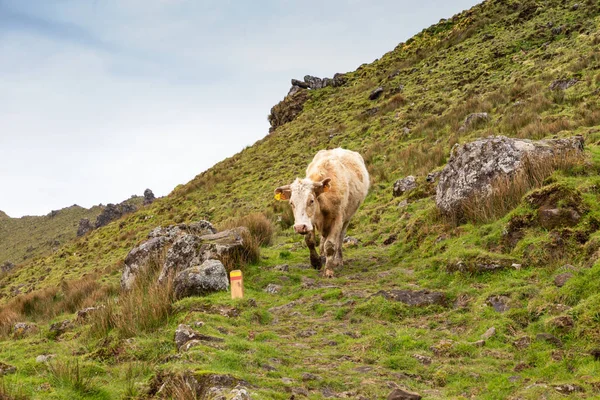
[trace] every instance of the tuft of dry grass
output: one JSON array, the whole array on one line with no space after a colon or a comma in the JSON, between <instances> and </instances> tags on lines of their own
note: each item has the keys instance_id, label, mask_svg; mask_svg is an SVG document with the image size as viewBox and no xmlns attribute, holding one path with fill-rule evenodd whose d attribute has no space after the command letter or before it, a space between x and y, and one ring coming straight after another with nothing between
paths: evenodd
<instances>
[{"instance_id":1,"label":"tuft of dry grass","mask_svg":"<svg viewBox=\"0 0 600 400\"><path fill-rule=\"evenodd\" d=\"M92 377L85 373L80 366L79 362L76 358L75 362L69 361L62 361L58 360L48 364L48 371L55 386L69 387L82 394L90 394L95 391L92 381Z\"/></svg>"},{"instance_id":2,"label":"tuft of dry grass","mask_svg":"<svg viewBox=\"0 0 600 400\"><path fill-rule=\"evenodd\" d=\"M220 230L229 229L242 226L246 227L259 246L267 246L271 244L274 232L274 228L270 219L264 213L253 213L240 217L227 220L219 226Z\"/></svg>"},{"instance_id":3,"label":"tuft of dry grass","mask_svg":"<svg viewBox=\"0 0 600 400\"><path fill-rule=\"evenodd\" d=\"M0 400L27 400L30 398L24 394L21 386L13 384L9 384L4 380L0 378Z\"/></svg>"},{"instance_id":4,"label":"tuft of dry grass","mask_svg":"<svg viewBox=\"0 0 600 400\"><path fill-rule=\"evenodd\" d=\"M583 163L585 158L582 153L577 151L568 151L558 156L550 158L546 157L539 158L525 157L519 170L510 176L497 178L492 184L491 194L485 195L473 196L465 202L455 215L449 217L456 223L466 220L475 223L484 223L493 221L501 217L520 203L522 198L530 189L542 186L545 179L555 171L568 169Z\"/></svg>"}]
</instances>

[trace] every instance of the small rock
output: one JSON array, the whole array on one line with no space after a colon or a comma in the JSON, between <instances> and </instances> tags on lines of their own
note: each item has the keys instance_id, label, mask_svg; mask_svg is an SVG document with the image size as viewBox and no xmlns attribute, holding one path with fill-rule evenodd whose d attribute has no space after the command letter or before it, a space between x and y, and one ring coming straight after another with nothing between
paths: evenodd
<instances>
[{"instance_id":1,"label":"small rock","mask_svg":"<svg viewBox=\"0 0 600 400\"><path fill-rule=\"evenodd\" d=\"M380 291L372 296L382 296L389 300L397 301L412 306L423 307L433 305L447 306L447 296L441 292L433 292L426 290L390 290L388 291Z\"/></svg>"},{"instance_id":2,"label":"small rock","mask_svg":"<svg viewBox=\"0 0 600 400\"><path fill-rule=\"evenodd\" d=\"M406 136L410 135L411 131L408 127L403 127L402 130L403 135Z\"/></svg>"},{"instance_id":3,"label":"small rock","mask_svg":"<svg viewBox=\"0 0 600 400\"><path fill-rule=\"evenodd\" d=\"M509 382L513 383L518 381L522 379L521 376L515 375L517 376L512 376L508 378Z\"/></svg>"},{"instance_id":4,"label":"small rock","mask_svg":"<svg viewBox=\"0 0 600 400\"><path fill-rule=\"evenodd\" d=\"M216 342L221 342L225 341L222 338L214 337L198 333L192 330L190 326L184 324L180 324L176 330L174 340L176 345L178 349L182 349L185 344L193 340L201 341Z\"/></svg>"},{"instance_id":5,"label":"small rock","mask_svg":"<svg viewBox=\"0 0 600 400\"><path fill-rule=\"evenodd\" d=\"M63 320L65 321L58 322L50 325L49 331L55 335L57 337L61 335L72 328L73 326L72 322L69 320Z\"/></svg>"},{"instance_id":6,"label":"small rock","mask_svg":"<svg viewBox=\"0 0 600 400\"><path fill-rule=\"evenodd\" d=\"M350 236L346 236L343 241L343 244L349 247L358 247L358 246L360 242L358 239Z\"/></svg>"},{"instance_id":7,"label":"small rock","mask_svg":"<svg viewBox=\"0 0 600 400\"><path fill-rule=\"evenodd\" d=\"M302 375L302 379L304 382L311 381L320 380L320 377L314 374L310 373L305 373Z\"/></svg>"},{"instance_id":8,"label":"small rock","mask_svg":"<svg viewBox=\"0 0 600 400\"><path fill-rule=\"evenodd\" d=\"M531 342L531 338L527 336L524 336L514 341L513 344L517 349L521 350L526 348L530 346Z\"/></svg>"},{"instance_id":9,"label":"small rock","mask_svg":"<svg viewBox=\"0 0 600 400\"><path fill-rule=\"evenodd\" d=\"M469 128L479 124L483 122L486 122L490 120L490 117L488 113L484 112L480 113L473 113L468 115L465 119L460 129L465 130Z\"/></svg>"},{"instance_id":10,"label":"small rock","mask_svg":"<svg viewBox=\"0 0 600 400\"><path fill-rule=\"evenodd\" d=\"M290 271L289 270L289 265L287 264L280 264L282 265L277 265L274 267L273 268L275 271L286 272Z\"/></svg>"},{"instance_id":11,"label":"small rock","mask_svg":"<svg viewBox=\"0 0 600 400\"><path fill-rule=\"evenodd\" d=\"M434 183L438 178L441 173L441 171L436 171L438 172L433 172L428 174L426 178L426 182L430 183Z\"/></svg>"},{"instance_id":12,"label":"small rock","mask_svg":"<svg viewBox=\"0 0 600 400\"><path fill-rule=\"evenodd\" d=\"M578 385L574 384L562 384L560 385L555 385L553 386L556 391L564 395L569 395L576 392L585 392L584 388Z\"/></svg>"},{"instance_id":13,"label":"small rock","mask_svg":"<svg viewBox=\"0 0 600 400\"><path fill-rule=\"evenodd\" d=\"M413 354L413 358L417 359L421 364L425 365L429 365L432 363L432 359L430 357L418 354Z\"/></svg>"},{"instance_id":14,"label":"small rock","mask_svg":"<svg viewBox=\"0 0 600 400\"><path fill-rule=\"evenodd\" d=\"M293 380L289 378L285 377L281 378L281 379L283 383L283 384L288 385L289 385L293 384Z\"/></svg>"},{"instance_id":15,"label":"small rock","mask_svg":"<svg viewBox=\"0 0 600 400\"><path fill-rule=\"evenodd\" d=\"M496 328L494 327L490 327L485 333L481 335L481 338L486 340L489 339L496 334Z\"/></svg>"},{"instance_id":16,"label":"small rock","mask_svg":"<svg viewBox=\"0 0 600 400\"><path fill-rule=\"evenodd\" d=\"M308 89L309 87L308 83L296 79L292 79L291 82L292 86L298 87L304 89Z\"/></svg>"},{"instance_id":17,"label":"small rock","mask_svg":"<svg viewBox=\"0 0 600 400\"><path fill-rule=\"evenodd\" d=\"M555 285L558 287L563 287L566 283L569 280L574 276L572 275L574 274L566 272L568 273L563 273L556 276L554 280Z\"/></svg>"},{"instance_id":18,"label":"small rock","mask_svg":"<svg viewBox=\"0 0 600 400\"><path fill-rule=\"evenodd\" d=\"M315 335L318 333L314 330L303 330L305 331L300 331L297 335L298 337L307 338Z\"/></svg>"},{"instance_id":19,"label":"small rock","mask_svg":"<svg viewBox=\"0 0 600 400\"><path fill-rule=\"evenodd\" d=\"M564 315L553 318L549 322L548 320L548 325L562 332L566 332L571 330L574 326L574 318L569 315Z\"/></svg>"},{"instance_id":20,"label":"small rock","mask_svg":"<svg viewBox=\"0 0 600 400\"><path fill-rule=\"evenodd\" d=\"M545 341L554 345L557 347L562 347L563 345L562 341L560 339L553 335L548 333L540 333L536 335L536 340L541 341Z\"/></svg>"},{"instance_id":21,"label":"small rock","mask_svg":"<svg viewBox=\"0 0 600 400\"><path fill-rule=\"evenodd\" d=\"M401 389L397 388L398 389L395 389L388 395L387 400L421 400L422 396L416 393Z\"/></svg>"},{"instance_id":22,"label":"small rock","mask_svg":"<svg viewBox=\"0 0 600 400\"><path fill-rule=\"evenodd\" d=\"M530 368L531 367L527 364L523 362L519 362L514 368L514 372L520 372L526 369Z\"/></svg>"},{"instance_id":23,"label":"small rock","mask_svg":"<svg viewBox=\"0 0 600 400\"><path fill-rule=\"evenodd\" d=\"M202 321L197 321L193 323L194 327L199 328L203 327L206 324Z\"/></svg>"},{"instance_id":24,"label":"small rock","mask_svg":"<svg viewBox=\"0 0 600 400\"><path fill-rule=\"evenodd\" d=\"M103 305L101 305L97 307L88 307L84 309L78 310L76 316L76 320L79 322L85 321L91 314L101 309L103 309L106 307Z\"/></svg>"},{"instance_id":25,"label":"small rock","mask_svg":"<svg viewBox=\"0 0 600 400\"><path fill-rule=\"evenodd\" d=\"M417 187L416 178L411 175L404 178L398 180L394 183L393 190L393 196L398 197L404 194L413 190Z\"/></svg>"},{"instance_id":26,"label":"small rock","mask_svg":"<svg viewBox=\"0 0 600 400\"><path fill-rule=\"evenodd\" d=\"M342 73L335 73L332 80L332 86L337 87L344 85L347 81L348 79L346 75Z\"/></svg>"},{"instance_id":27,"label":"small rock","mask_svg":"<svg viewBox=\"0 0 600 400\"><path fill-rule=\"evenodd\" d=\"M549 86L550 90L565 90L578 83L578 80L574 78L569 78L571 79L558 79L552 82ZM557 27L552 29L553 33L558 34L560 34L562 30L562 27Z\"/></svg>"},{"instance_id":28,"label":"small rock","mask_svg":"<svg viewBox=\"0 0 600 400\"><path fill-rule=\"evenodd\" d=\"M281 285L273 284L269 284L264 290L266 293L275 294L279 293L281 291L282 287Z\"/></svg>"},{"instance_id":29,"label":"small rock","mask_svg":"<svg viewBox=\"0 0 600 400\"><path fill-rule=\"evenodd\" d=\"M487 301L487 304L493 307L495 311L502 313L510 309L508 302L511 300L506 296L501 296L498 295L494 296L490 296Z\"/></svg>"},{"instance_id":30,"label":"small rock","mask_svg":"<svg viewBox=\"0 0 600 400\"><path fill-rule=\"evenodd\" d=\"M2 362L0 362L0 376L2 376L14 373L16 372L16 367L13 366Z\"/></svg>"},{"instance_id":31,"label":"small rock","mask_svg":"<svg viewBox=\"0 0 600 400\"><path fill-rule=\"evenodd\" d=\"M143 203L144 205L148 205L153 203L155 199L155 196L151 189L146 189L144 192L144 199Z\"/></svg>"},{"instance_id":32,"label":"small rock","mask_svg":"<svg viewBox=\"0 0 600 400\"><path fill-rule=\"evenodd\" d=\"M36 362L39 363L45 363L57 356L54 354L48 354L46 355L40 355L36 357Z\"/></svg>"},{"instance_id":33,"label":"small rock","mask_svg":"<svg viewBox=\"0 0 600 400\"><path fill-rule=\"evenodd\" d=\"M480 340L479 340L473 343L474 346L477 347L484 347L486 342L486 341L482 339Z\"/></svg>"},{"instance_id":34,"label":"small rock","mask_svg":"<svg viewBox=\"0 0 600 400\"><path fill-rule=\"evenodd\" d=\"M13 327L13 335L16 337L23 337L29 334L37 332L37 327L35 324L23 322L18 322L20 323L15 323Z\"/></svg>"},{"instance_id":35,"label":"small rock","mask_svg":"<svg viewBox=\"0 0 600 400\"><path fill-rule=\"evenodd\" d=\"M578 10L580 6L580 5L581 4L577 3L575 4L570 8L574 11Z\"/></svg>"},{"instance_id":36,"label":"small rock","mask_svg":"<svg viewBox=\"0 0 600 400\"><path fill-rule=\"evenodd\" d=\"M404 200L400 201L397 206L398 209L402 209L407 207L408 206L408 202L405 198Z\"/></svg>"},{"instance_id":37,"label":"small rock","mask_svg":"<svg viewBox=\"0 0 600 400\"><path fill-rule=\"evenodd\" d=\"M384 90L382 87L378 87L372 91L369 96L370 101L371 100L375 100L377 99L383 94Z\"/></svg>"}]
</instances>

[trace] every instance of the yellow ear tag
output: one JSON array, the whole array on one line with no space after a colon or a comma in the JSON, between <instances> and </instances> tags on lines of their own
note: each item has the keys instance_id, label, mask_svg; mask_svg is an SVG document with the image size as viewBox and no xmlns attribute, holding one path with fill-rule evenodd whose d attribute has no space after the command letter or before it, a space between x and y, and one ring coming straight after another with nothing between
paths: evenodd
<instances>
[{"instance_id":1,"label":"yellow ear tag","mask_svg":"<svg viewBox=\"0 0 600 400\"><path fill-rule=\"evenodd\" d=\"M281 201L281 193L276 193L274 197L275 197L275 200L280 201Z\"/></svg>"}]
</instances>

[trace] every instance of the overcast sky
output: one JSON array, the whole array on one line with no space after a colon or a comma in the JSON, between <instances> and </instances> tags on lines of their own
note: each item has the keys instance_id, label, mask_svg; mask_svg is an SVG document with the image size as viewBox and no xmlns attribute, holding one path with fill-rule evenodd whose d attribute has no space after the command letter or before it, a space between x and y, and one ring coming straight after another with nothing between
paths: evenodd
<instances>
[{"instance_id":1,"label":"overcast sky","mask_svg":"<svg viewBox=\"0 0 600 400\"><path fill-rule=\"evenodd\" d=\"M216 163L268 134L267 116L271 107L286 95L293 77L302 79L305 74L331 77L334 73L354 70L363 62L371 62L426 27L476 4L475 0L389 0L308 1L254 0L250 1L200 0L0 0L0 209L11 216L40 215L75 203L84 206L121 201L150 187L158 197L169 193L176 185L186 182Z\"/></svg>"}]
</instances>

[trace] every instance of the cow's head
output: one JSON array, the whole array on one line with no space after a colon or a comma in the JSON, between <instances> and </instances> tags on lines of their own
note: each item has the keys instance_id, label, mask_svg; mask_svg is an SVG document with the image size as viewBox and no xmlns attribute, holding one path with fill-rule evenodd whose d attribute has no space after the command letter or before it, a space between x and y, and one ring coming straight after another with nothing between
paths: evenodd
<instances>
[{"instance_id":1,"label":"cow's head","mask_svg":"<svg viewBox=\"0 0 600 400\"><path fill-rule=\"evenodd\" d=\"M275 190L275 198L278 200L288 200L293 210L295 222L294 229L297 233L306 234L313 230L313 226L312 222L314 218L320 211L318 198L323 193L329 191L331 179L327 178L319 182L315 182L307 178L303 179L297 178L292 184L280 187Z\"/></svg>"}]
</instances>

